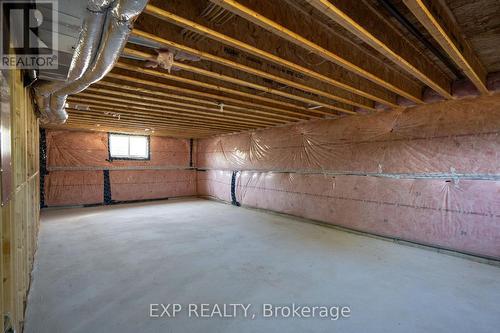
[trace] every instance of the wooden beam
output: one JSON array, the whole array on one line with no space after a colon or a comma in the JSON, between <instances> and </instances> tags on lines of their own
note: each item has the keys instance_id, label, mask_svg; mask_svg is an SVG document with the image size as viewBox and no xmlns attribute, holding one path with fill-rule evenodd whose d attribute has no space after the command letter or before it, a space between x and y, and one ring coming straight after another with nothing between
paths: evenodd
<instances>
[{"instance_id":1,"label":"wooden beam","mask_svg":"<svg viewBox=\"0 0 500 333\"><path fill-rule=\"evenodd\" d=\"M118 62L115 66L115 68L121 68L129 71L133 71L149 75L180 82L213 90L234 95L245 97L251 99L278 105L299 111L312 112L320 114L325 113L317 110L311 110L305 107L293 103L278 101L279 100L264 97L221 86L189 79L161 71L148 69L122 62Z\"/></svg>"},{"instance_id":2,"label":"wooden beam","mask_svg":"<svg viewBox=\"0 0 500 333\"><path fill-rule=\"evenodd\" d=\"M451 12L438 0L402 0L408 8L445 51L448 55L473 83L481 94L489 94L486 84L486 77L487 73L483 65L475 53L471 45L463 36Z\"/></svg>"},{"instance_id":3,"label":"wooden beam","mask_svg":"<svg viewBox=\"0 0 500 333\"><path fill-rule=\"evenodd\" d=\"M69 124L67 123L63 125L46 125L42 128L58 130L79 131L103 132L107 133L111 132L116 133L131 134L135 134L140 135L145 133L144 130L132 126L128 126L116 127L116 125L107 125L96 127L91 124L87 124L75 122ZM152 136L167 137L187 139L193 138L194 139L199 139L206 138L217 134L215 133L207 133L189 132L178 130L159 130L152 133L145 134Z\"/></svg>"},{"instance_id":4,"label":"wooden beam","mask_svg":"<svg viewBox=\"0 0 500 333\"><path fill-rule=\"evenodd\" d=\"M112 97L102 93L96 93L91 91L85 94L79 93L81 94L75 96L83 100L87 99L87 103L80 103L83 104L90 104L100 102L107 102L109 106L117 105L144 109L145 112L159 113L158 112L188 119L193 118L206 119L207 121L211 121L226 125L234 124L238 125L258 127L275 125L278 123L247 120L245 120L240 117L225 115L221 112L199 112L182 108L160 106L153 103L143 102L132 100L123 101L116 97Z\"/></svg>"},{"instance_id":5,"label":"wooden beam","mask_svg":"<svg viewBox=\"0 0 500 333\"><path fill-rule=\"evenodd\" d=\"M220 133L226 133L231 131L216 130L212 129L197 128L193 128L188 126L182 125L176 125L174 124L166 126L160 126L154 127L147 123L134 121L130 121L118 122L112 119L97 118L92 116L84 116L72 113L72 117L68 119L67 123L60 126L64 126L73 123L85 123L94 127L102 127L95 125L100 125L107 124L115 126L118 128L122 128L128 126L133 126L144 131L141 133L150 132L155 133L166 130L175 131L185 134L190 135L194 133L209 133L213 134ZM54 125L44 125L44 127L50 127Z\"/></svg>"},{"instance_id":6,"label":"wooden beam","mask_svg":"<svg viewBox=\"0 0 500 333\"><path fill-rule=\"evenodd\" d=\"M138 124L116 124L116 123L103 120L98 123L92 120L84 119L77 119L73 118L68 120L65 124L59 125L44 125L43 128L58 129L63 129L88 130L104 132L131 133L147 135L170 136L180 138L198 138L221 134L229 133L231 132L211 130L207 131L198 129L194 130L187 128L180 128L174 127L170 128L158 129L147 131L150 127Z\"/></svg>"},{"instance_id":7,"label":"wooden beam","mask_svg":"<svg viewBox=\"0 0 500 333\"><path fill-rule=\"evenodd\" d=\"M217 79L223 81L243 86L264 92L272 95L276 95L308 104L313 108L320 107L348 114L355 115L356 112L340 107L325 103L298 95L267 87L231 77L202 69L182 63L175 63L175 66L184 70L197 74ZM327 116L332 115L332 113L321 109L306 108L314 113Z\"/></svg>"},{"instance_id":8,"label":"wooden beam","mask_svg":"<svg viewBox=\"0 0 500 333\"><path fill-rule=\"evenodd\" d=\"M164 115L163 118L155 118L157 121L162 119L170 124L174 123L196 127L208 127L216 129L229 129L233 130L240 129L249 129L255 127L249 126L242 126L227 124L222 125L218 122L208 121L201 119L182 119L177 117L173 117L169 115ZM96 110L102 112L119 113L123 111L123 107L114 107L110 105L111 103L103 101L95 101L90 103L87 103L90 107L91 110ZM126 107L132 111L137 112L144 111L142 108L133 106L128 106ZM70 100L76 104L83 104L83 101L78 99L73 98Z\"/></svg>"},{"instance_id":9,"label":"wooden beam","mask_svg":"<svg viewBox=\"0 0 500 333\"><path fill-rule=\"evenodd\" d=\"M156 127L150 123L146 121L135 120L127 119L120 120L112 119L101 116L89 114L90 115L79 115L74 113L70 113L73 122L77 120L84 120L88 122L96 125L105 123L106 124L112 124L116 126L130 125L143 126L144 129L156 130L159 129L174 129L197 130L201 129L204 130L208 130L218 133L230 133L234 132L243 131L240 129L225 129L206 127L208 126L202 127L193 126L186 124L173 123L166 125L157 125Z\"/></svg>"},{"instance_id":10,"label":"wooden beam","mask_svg":"<svg viewBox=\"0 0 500 333\"><path fill-rule=\"evenodd\" d=\"M222 74L206 70L180 62L173 61L173 66L177 67L184 70L192 73L206 76L227 82L247 87L283 97L295 100L315 106L320 106L329 109L349 114L356 114L356 112L343 108L329 104L303 97L298 95L256 84L243 80L235 78ZM139 57L145 60L151 59L152 55L147 53L135 50L126 47L123 54ZM331 115L331 113L322 111L321 110L317 112L324 115Z\"/></svg>"},{"instance_id":11,"label":"wooden beam","mask_svg":"<svg viewBox=\"0 0 500 333\"><path fill-rule=\"evenodd\" d=\"M111 72L105 77L122 81L126 81L133 84L138 84L149 87L159 88L163 90L169 90L176 93L180 99L189 98L184 95L190 95L200 97L200 103L205 102L202 98L210 99L213 104L218 105L222 100L229 107L242 110L246 110L272 117L277 117L292 120L303 120L311 118L311 116L305 114L276 107L272 107L262 104L251 102L245 100L233 98L219 94L213 94L166 84L166 83L140 79L138 78ZM238 105L242 105L244 107L239 107ZM206 101L208 104L210 101Z\"/></svg>"},{"instance_id":12,"label":"wooden beam","mask_svg":"<svg viewBox=\"0 0 500 333\"><path fill-rule=\"evenodd\" d=\"M70 101L74 101L78 104L81 104L93 106L107 106L122 109L128 109L136 111L143 111L148 112L157 111L165 113L165 118L169 117L169 118L178 120L183 122L196 121L202 121L207 124L212 124L218 128L233 127L250 128L254 128L259 126L250 123L247 125L235 124L223 123L220 120L207 118L207 117L188 114L182 114L170 111L160 108L156 108L149 106L143 106L139 103L129 102L124 102L117 98L112 98L105 96L96 96L96 95L80 93L79 95L70 96Z\"/></svg>"},{"instance_id":13,"label":"wooden beam","mask_svg":"<svg viewBox=\"0 0 500 333\"><path fill-rule=\"evenodd\" d=\"M143 131L144 129L133 125L117 126L114 124L104 124L97 126L94 124L83 121L76 121L70 122L68 119L68 122L62 125L43 125L42 128L58 130L81 131L104 132L108 133L111 132L115 133L132 134L156 136L160 136L178 138L203 138L212 136L218 134L215 132L190 132L183 130L170 129L150 131L152 132Z\"/></svg>"},{"instance_id":14,"label":"wooden beam","mask_svg":"<svg viewBox=\"0 0 500 333\"><path fill-rule=\"evenodd\" d=\"M198 99L181 96L177 94L171 94L144 88L115 83L102 80L92 85L93 88L102 89L98 86L105 86L105 87L131 91L142 95L139 96L146 96L153 95L166 98L164 101L171 104L197 108L203 107L192 103L207 104L216 108L205 107L206 110L219 111L220 113L220 106L216 103L208 101L203 101ZM290 119L277 116L264 116L257 113L253 113L252 111L245 108L241 108L228 105L224 105L223 110L224 114L236 115L240 119L248 118L251 119L260 119L268 121L272 121L279 123L289 122ZM179 99L182 101L187 101L190 103L181 102L177 102L173 99Z\"/></svg>"},{"instance_id":15,"label":"wooden beam","mask_svg":"<svg viewBox=\"0 0 500 333\"><path fill-rule=\"evenodd\" d=\"M128 125L132 125L141 126L143 129L153 131L165 129L187 130L194 128L189 126L184 125L172 124L151 124L148 120L133 119L126 117L120 120L105 116L106 115L91 112L81 113L81 111L77 111L69 109L68 111L71 116L71 119L73 122L77 120L85 120L94 124L101 124L105 123L118 125L119 126ZM195 128L196 131L220 131L219 129L215 130L200 128Z\"/></svg>"},{"instance_id":16,"label":"wooden beam","mask_svg":"<svg viewBox=\"0 0 500 333\"><path fill-rule=\"evenodd\" d=\"M293 9L289 6L283 9L283 3L278 3L274 1L262 2L251 2L252 6L255 10L234 0L209 0L214 3L283 38L340 66L416 103L422 103L422 89L412 81L396 72L382 65L375 65L377 60L368 56L345 40L334 35L330 35L328 41L317 38L313 40L303 37L302 33L312 28L306 20L291 20L285 17ZM279 17L286 22L286 26L264 16L270 13ZM328 47L327 43L336 47ZM313 29L319 29L318 25ZM245 3L250 4L247 0Z\"/></svg>"},{"instance_id":17,"label":"wooden beam","mask_svg":"<svg viewBox=\"0 0 500 333\"><path fill-rule=\"evenodd\" d=\"M375 12L372 8L362 1L342 0L305 0L312 5L312 6L355 35L403 69L420 80L447 99L452 99L451 90L451 80L445 75L441 69L434 64L423 54L415 47L388 22Z\"/></svg>"},{"instance_id":18,"label":"wooden beam","mask_svg":"<svg viewBox=\"0 0 500 333\"><path fill-rule=\"evenodd\" d=\"M186 128L184 127L199 128L210 128L219 130L219 129L232 131L243 130L248 128L232 127L217 127L199 126L195 123L191 123L187 124L182 121L180 122L175 119L168 119L145 115L139 115L129 111L122 111L120 114L120 119L104 112L97 108L93 108L90 110L79 110L68 108L69 114L79 118L86 117L90 119L105 119L116 122L118 124L122 122L134 123L138 123L147 125L151 128L171 128L176 126Z\"/></svg>"},{"instance_id":19,"label":"wooden beam","mask_svg":"<svg viewBox=\"0 0 500 333\"><path fill-rule=\"evenodd\" d=\"M274 75L268 73L264 71L260 70L234 62L224 58L220 57L180 44L140 30L134 30L134 35L154 42L166 47L173 47L177 49L197 56L202 59L217 63L243 72L277 82L291 87L336 101L365 109L374 110L373 105L359 103L346 98L343 98L327 92ZM137 52L138 51L129 48L125 48L124 53L147 59L149 53Z\"/></svg>"},{"instance_id":20,"label":"wooden beam","mask_svg":"<svg viewBox=\"0 0 500 333\"><path fill-rule=\"evenodd\" d=\"M197 122L202 122L206 124L216 125L217 127L238 128L249 128L268 127L276 124L264 124L242 123L234 119L222 120L215 118L183 113L160 109L151 109L134 104L122 104L113 106L113 102L108 102L107 96L95 96L91 102L83 102L87 99L74 99L70 100L75 104L69 104L76 109L82 110L81 105L85 105L90 107L90 110L98 110L112 114L120 115L134 115L140 118L149 118L160 122L173 120L177 120Z\"/></svg>"},{"instance_id":21,"label":"wooden beam","mask_svg":"<svg viewBox=\"0 0 500 333\"><path fill-rule=\"evenodd\" d=\"M174 122L181 120L183 124L187 121L191 121L195 124L200 121L202 121L206 124L215 125L219 128L235 129L248 129L255 128L252 126L243 126L236 124L230 124L220 125L216 122L208 122L198 118L184 118L177 116L179 115L166 114L162 112L158 113L145 112L145 111L129 107L126 109L122 107L110 107L105 105L101 105L98 100L97 102L86 104L90 106L89 110L82 110L79 108L70 107L69 110L77 110L85 114L93 114L96 112L101 115L108 116L119 121L124 117L127 119L131 119L145 121L150 121L151 126L170 125ZM120 119L116 116L113 115L119 115Z\"/></svg>"},{"instance_id":22,"label":"wooden beam","mask_svg":"<svg viewBox=\"0 0 500 333\"><path fill-rule=\"evenodd\" d=\"M205 127L203 128L180 124L160 125L156 126L156 127L147 122L128 120L125 119L121 121L110 119L104 117L100 117L95 115L78 115L73 113L69 113L72 119L69 123L73 123L79 121L81 122L84 121L92 125L104 125L102 124L112 125L117 127L130 126L135 126L143 128L147 132L155 131L160 130L182 130L187 132L185 133L194 132L199 132L202 130L207 131L211 133L233 133L238 132L243 130L235 129L217 129Z\"/></svg>"},{"instance_id":23,"label":"wooden beam","mask_svg":"<svg viewBox=\"0 0 500 333\"><path fill-rule=\"evenodd\" d=\"M231 119L235 120L239 123L249 123L269 125L276 124L283 124L285 121L275 121L267 119L264 120L260 119L254 119L240 113L237 115L232 115L224 110L207 108L202 106L188 104L165 100L140 94L134 94L102 88L93 87L85 89L85 92L118 96L127 97L134 99L139 99L148 102L141 105L156 106L169 106L168 110L172 110L210 116L210 118L216 118L222 121ZM171 107L173 105L181 106L182 108ZM126 101L130 102L133 100L128 100ZM243 115L247 118L242 118ZM199 108L199 111L195 110Z\"/></svg>"},{"instance_id":24,"label":"wooden beam","mask_svg":"<svg viewBox=\"0 0 500 333\"><path fill-rule=\"evenodd\" d=\"M326 74L323 74L310 68L300 65L296 62L293 62L269 52L216 31L207 27L184 18L166 10L148 4L144 12L160 19L194 31L200 34L224 44L256 56L281 66L286 67L315 79L350 92L392 107L397 107L396 103L390 99L354 86L350 84L345 83ZM281 47L286 47L286 45L281 45ZM137 31L134 29L133 34ZM252 32L248 31L249 35Z\"/></svg>"}]
</instances>

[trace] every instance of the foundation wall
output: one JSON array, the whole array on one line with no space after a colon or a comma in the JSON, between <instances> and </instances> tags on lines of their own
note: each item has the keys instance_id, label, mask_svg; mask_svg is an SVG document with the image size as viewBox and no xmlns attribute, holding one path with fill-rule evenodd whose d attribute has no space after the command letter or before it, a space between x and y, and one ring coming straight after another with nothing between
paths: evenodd
<instances>
[{"instance_id":1,"label":"foundation wall","mask_svg":"<svg viewBox=\"0 0 500 333\"><path fill-rule=\"evenodd\" d=\"M45 130L46 146L46 165L47 173L43 176L44 184L44 205L49 207L58 206L84 205L167 198L172 197L196 195L196 171L190 167L190 144L189 140L150 136L150 160L111 160L108 151L108 134L101 132Z\"/></svg>"},{"instance_id":2,"label":"foundation wall","mask_svg":"<svg viewBox=\"0 0 500 333\"><path fill-rule=\"evenodd\" d=\"M314 121L281 127L197 140L191 153L190 141L151 136L151 161L110 161L107 146L107 133L46 130L48 174L44 176L44 201L47 206L62 206L143 200L192 195L209 196L237 204L286 213L366 232L491 258L500 258L500 95L450 101L368 115ZM190 167L192 160L196 169Z\"/></svg>"},{"instance_id":3,"label":"foundation wall","mask_svg":"<svg viewBox=\"0 0 500 333\"><path fill-rule=\"evenodd\" d=\"M197 145L198 193L238 204L281 212L329 223L361 231L487 257L500 259L500 95L444 102L406 109L400 109L371 115L330 120L321 120L288 126L200 140Z\"/></svg>"}]
</instances>

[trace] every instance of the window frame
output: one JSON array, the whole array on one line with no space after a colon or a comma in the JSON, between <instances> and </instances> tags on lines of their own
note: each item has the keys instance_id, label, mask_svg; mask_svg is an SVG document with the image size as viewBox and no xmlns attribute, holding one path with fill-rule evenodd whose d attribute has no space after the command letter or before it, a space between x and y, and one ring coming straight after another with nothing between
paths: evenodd
<instances>
[{"instance_id":1,"label":"window frame","mask_svg":"<svg viewBox=\"0 0 500 333\"><path fill-rule=\"evenodd\" d=\"M147 161L151 160L151 152L150 137L149 135L133 134L116 133L112 132L108 132L108 160L111 162L115 160L137 161ZM130 137L145 137L147 141L147 157L129 157L131 156L125 157L113 157L111 154L111 137L112 135L119 136L124 136L129 138L129 152L130 150Z\"/></svg>"}]
</instances>

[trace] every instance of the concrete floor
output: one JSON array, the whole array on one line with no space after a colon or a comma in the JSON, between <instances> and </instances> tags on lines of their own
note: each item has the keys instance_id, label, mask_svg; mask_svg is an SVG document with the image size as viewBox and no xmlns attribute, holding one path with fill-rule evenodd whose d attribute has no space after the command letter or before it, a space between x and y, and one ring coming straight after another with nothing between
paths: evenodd
<instances>
[{"instance_id":1,"label":"concrete floor","mask_svg":"<svg viewBox=\"0 0 500 333\"><path fill-rule=\"evenodd\" d=\"M32 285L28 300L26 333L119 332L418 332L498 332L500 325L500 268L434 252L340 231L273 214L241 208L210 201L186 199L104 207L49 210L43 213ZM263 318L261 307L265 302L277 305L292 304L315 306L350 306L350 317L335 321L323 318ZM241 310L237 318L188 318L186 307L189 303L230 304L252 303L249 312L256 314L254 319L243 317ZM150 303L179 303L184 306L176 318L149 318Z\"/></svg>"}]
</instances>

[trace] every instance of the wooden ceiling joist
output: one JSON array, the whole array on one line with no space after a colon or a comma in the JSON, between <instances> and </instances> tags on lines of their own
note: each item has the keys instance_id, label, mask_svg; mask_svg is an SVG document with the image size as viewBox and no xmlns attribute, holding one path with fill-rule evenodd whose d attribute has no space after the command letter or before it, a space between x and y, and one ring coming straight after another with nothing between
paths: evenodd
<instances>
[{"instance_id":1,"label":"wooden ceiling joist","mask_svg":"<svg viewBox=\"0 0 500 333\"><path fill-rule=\"evenodd\" d=\"M217 131L221 129L211 129L191 127L186 125L180 125L172 123L166 125L161 123L152 126L149 120L128 117L124 115L123 119L118 120L102 114L97 112L89 112L85 111L85 113L76 110L68 109L69 114L73 116L72 121L80 120L84 120L91 121L96 125L102 125L103 123L112 124L119 126L128 125L132 125L143 126L143 128L150 131L154 130L171 129L188 130L190 127L192 131L194 129L197 131Z\"/></svg>"},{"instance_id":2,"label":"wooden ceiling joist","mask_svg":"<svg viewBox=\"0 0 500 333\"><path fill-rule=\"evenodd\" d=\"M65 130L86 131L90 131L110 133L134 134L141 135L164 136L178 138L202 138L209 137L216 134L218 132L204 132L169 129L156 130L152 133L144 131L144 127L132 125L123 125L119 127L113 124L96 126L95 124L68 120L64 127ZM61 129L61 126L47 125L44 128L51 129Z\"/></svg>"},{"instance_id":3,"label":"wooden ceiling joist","mask_svg":"<svg viewBox=\"0 0 500 333\"><path fill-rule=\"evenodd\" d=\"M121 132L125 133L132 132L136 134L151 135L163 135L188 138L193 137L207 137L222 132L218 130L192 129L187 126L182 127L173 126L169 126L165 128L159 128L152 130L150 124L139 123L131 122L133 123L125 122L117 123L113 121L109 121L105 119L100 119L97 121L93 118L83 118L71 117L64 126L64 128L75 129L90 129L98 131L113 132ZM48 125L47 128L60 128L60 126L54 125ZM230 133L230 131L221 131L224 133Z\"/></svg>"},{"instance_id":4,"label":"wooden ceiling joist","mask_svg":"<svg viewBox=\"0 0 500 333\"><path fill-rule=\"evenodd\" d=\"M145 121L136 119L128 120L127 119L118 121L107 116L91 114L85 114L80 111L69 109L68 112L72 115L74 115L71 120L68 117L68 122L71 121L73 122L78 121L86 121L93 122L93 125L112 124L118 127L129 125L141 126L144 130L149 131L170 130L180 130L185 131L188 133L215 133L222 130L220 129L213 129L197 127L193 127L189 125L179 124L172 124L164 125L160 124L153 126L149 121ZM233 131L235 130L231 130L225 129L221 131L229 132Z\"/></svg>"},{"instance_id":5,"label":"wooden ceiling joist","mask_svg":"<svg viewBox=\"0 0 500 333\"><path fill-rule=\"evenodd\" d=\"M50 128L88 129L194 138L252 130L303 121L349 115L363 114L362 110L375 111L383 109L380 104L393 107L415 103L423 103L423 91L427 86L447 99L451 99L452 77L462 77L452 62L471 80L481 94L489 94L486 84L487 70L473 50L472 46L462 34L452 12L443 0L403 0L394 5L398 10L405 5L441 47L452 61L427 41L415 19L409 23L387 4L383 4L404 27L404 31L372 0L355 1L345 0L283 0L279 1L243 0L151 0L137 21L128 45L123 49L122 58L106 76L83 91L68 98L66 108L70 116L66 125L50 125ZM226 15L230 20L221 25L204 15L208 7ZM163 49L174 53L172 63L165 67ZM421 49L424 44L430 51ZM407 20L410 13L403 13Z\"/></svg>"},{"instance_id":6,"label":"wooden ceiling joist","mask_svg":"<svg viewBox=\"0 0 500 333\"><path fill-rule=\"evenodd\" d=\"M402 0L408 8L433 37L446 53L473 83L481 94L489 94L486 84L486 71L483 65L475 53L471 45L463 36L451 13L440 1L434 0Z\"/></svg>"},{"instance_id":7,"label":"wooden ceiling joist","mask_svg":"<svg viewBox=\"0 0 500 333\"><path fill-rule=\"evenodd\" d=\"M70 113L75 119L82 120L87 120L91 121L93 120L95 124L101 124L102 121L105 121L110 124L112 123L117 126L130 124L145 125L149 129L154 130L159 129L188 128L197 130L200 129L218 131L232 132L246 130L239 128L222 128L214 126L194 124L186 122L181 122L173 121L167 124L163 123L155 124L157 125L151 123L151 120L144 120L132 118L125 116L124 119L117 120L103 114L95 113L90 112L90 113L81 114L81 111L74 111Z\"/></svg>"},{"instance_id":8,"label":"wooden ceiling joist","mask_svg":"<svg viewBox=\"0 0 500 333\"><path fill-rule=\"evenodd\" d=\"M170 102L151 97L126 93L125 92L99 88L88 88L85 92L100 98L106 98L109 100L120 101L120 98L111 98L109 95L122 97L122 102L124 97L132 98L132 100L128 99L125 102L132 104L154 107L172 111L183 114L187 112L188 114L201 115L209 119L214 118L222 121L229 120L227 121L235 120L236 123L245 123L267 125L285 123L282 121L278 121L254 119L250 118L242 119L241 115L239 116L231 115L216 109L210 109L199 106L199 110L195 110L194 106L188 105L180 105L181 107L172 107ZM139 99L146 102L138 103L133 99Z\"/></svg>"},{"instance_id":9,"label":"wooden ceiling joist","mask_svg":"<svg viewBox=\"0 0 500 333\"><path fill-rule=\"evenodd\" d=\"M93 106L106 106L124 109L130 108L129 109L137 111L151 112L156 111L164 113L164 117L169 117L182 120L183 119L201 120L207 123L213 123L219 126L251 127L261 126L266 125L261 123L255 123L248 121L246 125L227 118L224 122L217 118L210 115L209 116L189 113L191 112L177 108L156 107L145 103L130 101L123 101L123 99L97 95L81 93L69 101L75 101L79 104Z\"/></svg>"},{"instance_id":10,"label":"wooden ceiling joist","mask_svg":"<svg viewBox=\"0 0 500 333\"><path fill-rule=\"evenodd\" d=\"M218 73L206 70L180 62L174 61L172 65L183 70L193 73L209 77L223 81L247 87L267 93L276 95L308 104L314 107L320 106L329 109L349 114L356 114L356 112L343 108L311 99L302 97L298 95L260 85ZM143 52L142 52L128 48L126 48L123 54L133 55L137 57L140 57L145 60L151 59L153 55ZM314 111L315 112L324 115L331 115L331 113L320 110Z\"/></svg>"},{"instance_id":11,"label":"wooden ceiling joist","mask_svg":"<svg viewBox=\"0 0 500 333\"><path fill-rule=\"evenodd\" d=\"M348 30L410 74L415 77L447 99L452 99L451 90L451 80L434 64L415 47L400 33L395 30L391 24L385 20L362 1L342 0L305 0L322 13Z\"/></svg>"},{"instance_id":12,"label":"wooden ceiling joist","mask_svg":"<svg viewBox=\"0 0 500 333\"><path fill-rule=\"evenodd\" d=\"M135 29L133 32L134 35L154 42L166 47L173 47L184 52L198 56L202 59L223 65L253 75L280 83L287 86L310 93L343 103L370 110L375 110L372 103L362 104L355 101L340 97L324 91L280 77L276 75L270 74L264 71L260 70L231 61L225 58L220 57L165 39L146 32ZM135 53L137 52L127 47L123 52L140 57L145 57L146 54Z\"/></svg>"},{"instance_id":13,"label":"wooden ceiling joist","mask_svg":"<svg viewBox=\"0 0 500 333\"><path fill-rule=\"evenodd\" d=\"M350 92L392 107L397 107L397 104L391 100L363 90L330 77L273 54L246 43L240 41L236 39L184 18L173 13L148 4L144 12L160 19L194 31L200 34L217 41L266 60L281 66L286 67L315 79ZM416 90L415 94L420 94ZM135 34L136 30L132 32Z\"/></svg>"},{"instance_id":14,"label":"wooden ceiling joist","mask_svg":"<svg viewBox=\"0 0 500 333\"><path fill-rule=\"evenodd\" d=\"M73 103L78 104L84 104L89 106L91 110L97 110L103 113L109 113L110 117L113 114L122 114L124 109L128 109L138 115L147 115L159 120L170 122L180 122L184 123L187 121L192 121L194 125L198 125L200 121L204 125L210 125L217 128L252 128L258 126L249 124L248 125L234 124L213 120L209 120L194 116L187 115L181 116L171 113L163 112L163 115L152 115L150 110L139 106L129 105L117 105L107 101L97 100L86 104L86 99L74 99L69 100Z\"/></svg>"},{"instance_id":15,"label":"wooden ceiling joist","mask_svg":"<svg viewBox=\"0 0 500 333\"><path fill-rule=\"evenodd\" d=\"M259 2L251 2L252 8L233 0L209 0L214 3L279 36L313 53L379 85L416 103L422 103L422 89L411 80L382 64L376 64L376 59L368 56L342 38L333 34L329 35L329 45L335 45L335 49L326 47L326 41L320 39L313 41L304 37L300 33L314 28L303 20L287 20L286 26L270 19L266 15L272 12L275 16L280 15L285 21L291 7L283 8L284 4L273 1Z\"/></svg>"},{"instance_id":16,"label":"wooden ceiling joist","mask_svg":"<svg viewBox=\"0 0 500 333\"><path fill-rule=\"evenodd\" d=\"M70 109L78 118L91 116L94 117L100 117L112 120L119 124L122 121L135 121L149 123L151 128L179 125L183 125L183 122L177 122L178 119L174 118L168 119L164 118L168 115L161 116L150 114L141 114L136 111L123 111L123 109L119 111L120 118L112 115L117 113L117 111L110 112L103 108L93 107L89 110ZM252 126L246 126L242 127L238 126L223 126L217 129L242 130L250 128ZM201 121L198 119L181 118L185 120ZM194 123L194 128L196 128L196 123ZM210 123L204 123L207 125Z\"/></svg>"},{"instance_id":17,"label":"wooden ceiling joist","mask_svg":"<svg viewBox=\"0 0 500 333\"><path fill-rule=\"evenodd\" d=\"M119 125L120 124L129 124L146 125L146 128L153 130L159 129L172 128L185 129L190 128L193 130L206 130L204 131L213 130L226 130L230 131L231 129L210 128L207 125L203 126L193 126L180 122L179 123L175 122L164 124L166 123L159 123L154 125L148 120L141 119L137 118L130 118L130 116L125 115L123 119L117 119L110 116L97 111L83 111L79 110L69 109L70 114L75 115L74 119L86 120L94 120L96 124L100 124L99 120L100 121L105 121Z\"/></svg>"},{"instance_id":18,"label":"wooden ceiling joist","mask_svg":"<svg viewBox=\"0 0 500 333\"><path fill-rule=\"evenodd\" d=\"M217 128L221 128L238 130L249 129L261 126L263 125L246 125L236 124L229 122L224 122L222 125L221 122L207 121L205 119L198 117L190 117L188 116L180 117L174 114L162 112L157 113L145 112L140 109L131 108L127 110L122 107L112 107L100 104L98 101L89 105L89 110L82 110L78 108L84 115L88 111L89 114L93 114L97 113L103 115L111 116L119 122L124 117L136 117L137 120L146 120L150 121L152 127L159 125L170 125L179 120L184 121L188 120L193 122L193 124L196 128L197 122L201 122L205 124L217 126Z\"/></svg>"},{"instance_id":19,"label":"wooden ceiling joist","mask_svg":"<svg viewBox=\"0 0 500 333\"><path fill-rule=\"evenodd\" d=\"M98 124L102 125L104 123L110 125L112 124L118 127L123 126L130 125L134 125L143 126L147 129L156 131L157 130L180 129L196 131L202 130L214 132L224 132L228 133L231 132L242 131L242 129L236 129L220 128L204 126L191 126L190 124L180 123L176 123L174 122L167 125L162 124L152 125L150 120L136 120L132 118L125 118L119 121L113 120L98 114L93 114L81 115L77 113L73 112L69 114L76 120L82 120L93 121L94 124Z\"/></svg>"},{"instance_id":20,"label":"wooden ceiling joist","mask_svg":"<svg viewBox=\"0 0 500 333\"><path fill-rule=\"evenodd\" d=\"M267 87L231 77L202 69L182 63L176 62L175 66L189 72L217 79L223 81L243 86L273 95L277 95L289 99L301 102L308 105L308 110L314 113L327 116L332 114L331 112L315 108L320 107L348 114L356 114L356 112L340 107L325 103L312 99L303 97L299 95L293 94L280 90Z\"/></svg>"},{"instance_id":21,"label":"wooden ceiling joist","mask_svg":"<svg viewBox=\"0 0 500 333\"><path fill-rule=\"evenodd\" d=\"M203 81L189 79L162 71L149 69L122 62L118 62L115 66L115 68L121 68L126 70L130 70L148 75L180 82L221 92L244 97L251 99L278 105L298 111L315 113L323 115L324 112L316 110L311 110L306 107L295 104L290 102L286 102L253 94L222 86L203 82Z\"/></svg>"},{"instance_id":22,"label":"wooden ceiling joist","mask_svg":"<svg viewBox=\"0 0 500 333\"><path fill-rule=\"evenodd\" d=\"M102 80L91 86L94 88L100 90L100 86L122 90L126 90L137 94L141 94L141 98L147 97L150 95L166 98L164 101L169 103L169 104L185 106L196 108L202 108L203 106L198 104L207 104L215 108L211 108L206 106L203 109L221 112L221 108L219 104L215 103L202 103L202 101L194 98L181 98L180 101L187 101L190 103L174 101L180 97L178 95L170 94L140 87L119 84ZM251 119L263 120L277 123L290 121L291 120L277 116L264 116L247 109L224 105L222 108L223 115L234 115L241 119L244 117ZM114 92L119 93L119 90Z\"/></svg>"},{"instance_id":23,"label":"wooden ceiling joist","mask_svg":"<svg viewBox=\"0 0 500 333\"><path fill-rule=\"evenodd\" d=\"M215 118L230 119L235 119L241 122L247 121L251 123L262 124L274 124L285 123L286 120L265 118L255 118L250 114L243 114L240 112L229 112L225 109L215 108L209 108L202 106L168 100L158 98L140 94L136 94L96 87L87 88L86 92L94 93L94 95L113 95L115 96L131 98L126 100L121 99L121 101L128 103L133 103L148 106L162 108L182 112L187 112L197 114L204 114ZM113 98L107 96L108 99L120 101L120 98ZM241 118L245 115L245 119Z\"/></svg>"},{"instance_id":24,"label":"wooden ceiling joist","mask_svg":"<svg viewBox=\"0 0 500 333\"><path fill-rule=\"evenodd\" d=\"M213 103L218 106L222 100L225 103L226 107L234 108L238 110L246 110L261 114L272 118L274 117L292 120L302 120L309 119L310 116L297 112L257 103L250 102L240 99L233 98L220 94L218 95L180 87L158 82L136 78L111 72L105 77L128 82L131 84L139 84L145 87L152 87L175 92L179 99L191 98L185 95L188 95L200 97L200 103Z\"/></svg>"}]
</instances>

